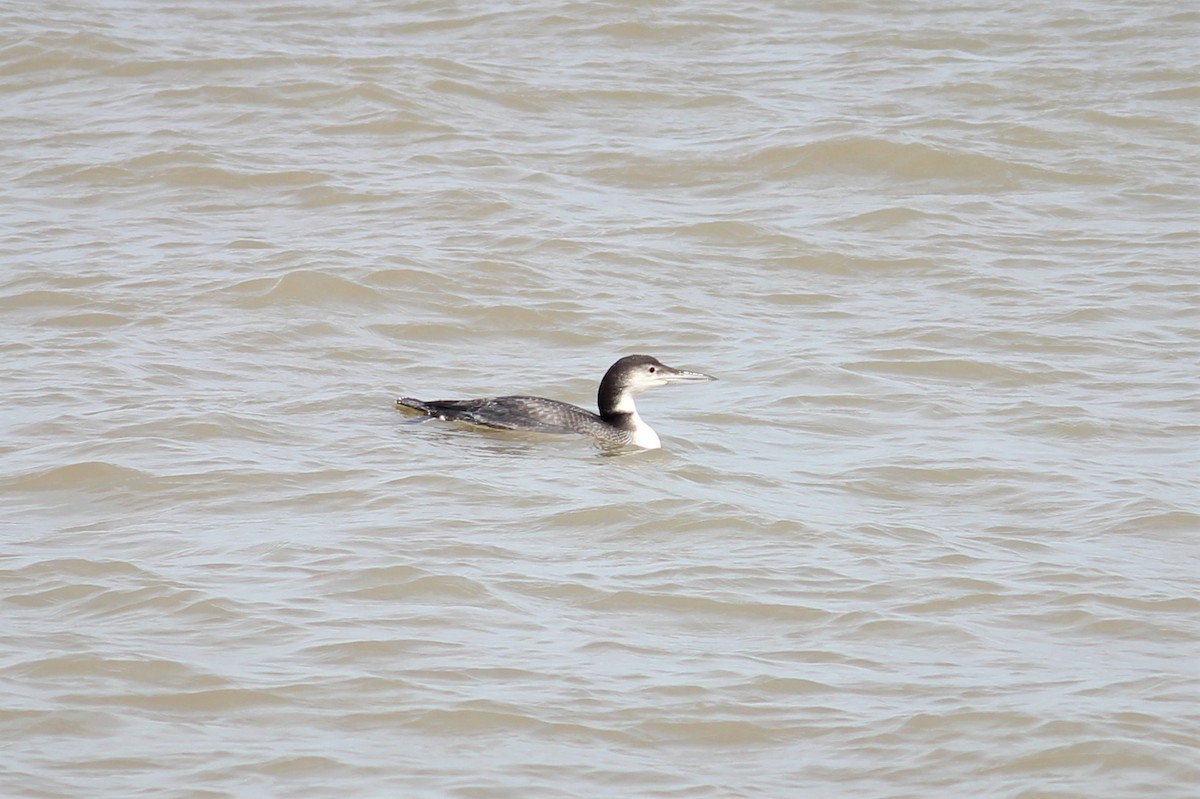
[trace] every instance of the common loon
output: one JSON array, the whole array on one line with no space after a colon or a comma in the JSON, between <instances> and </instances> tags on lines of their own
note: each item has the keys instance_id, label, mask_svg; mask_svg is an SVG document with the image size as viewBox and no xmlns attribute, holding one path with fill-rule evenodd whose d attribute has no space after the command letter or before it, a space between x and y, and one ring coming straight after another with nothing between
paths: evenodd
<instances>
[{"instance_id":1,"label":"common loon","mask_svg":"<svg viewBox=\"0 0 1200 799\"><path fill-rule=\"evenodd\" d=\"M711 376L667 366L647 355L629 355L618 360L609 368L599 386L598 397L599 414L560 401L530 396L506 396L475 399L423 401L408 397L399 397L395 404L422 412L429 418L464 422L492 428L552 433L575 433L588 435L608 443L652 449L661 447L659 436L638 414L633 396L649 388L676 383L709 382L717 379Z\"/></svg>"}]
</instances>

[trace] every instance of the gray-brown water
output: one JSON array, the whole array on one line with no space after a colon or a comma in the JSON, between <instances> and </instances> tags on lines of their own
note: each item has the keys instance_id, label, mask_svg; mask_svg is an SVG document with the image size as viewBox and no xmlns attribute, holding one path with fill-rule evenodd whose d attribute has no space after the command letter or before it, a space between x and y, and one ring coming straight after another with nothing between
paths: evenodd
<instances>
[{"instance_id":1,"label":"gray-brown water","mask_svg":"<svg viewBox=\"0 0 1200 799\"><path fill-rule=\"evenodd\" d=\"M0 402L0 642L0 794L9 797L1110 797L1195 797L1200 779L1200 431L1199 370L1200 14L1177 2L979 3L215 3L8 3L0 12ZM603 369L630 351L719 376L720 383L647 392L639 404L665 449L607 458L588 442L403 423L391 400L531 392L590 406Z\"/></svg>"}]
</instances>

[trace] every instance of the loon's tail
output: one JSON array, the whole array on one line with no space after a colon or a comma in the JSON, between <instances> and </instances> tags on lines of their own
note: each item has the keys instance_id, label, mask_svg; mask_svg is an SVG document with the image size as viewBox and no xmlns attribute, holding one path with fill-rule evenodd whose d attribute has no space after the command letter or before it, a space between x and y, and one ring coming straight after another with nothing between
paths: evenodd
<instances>
[{"instance_id":1,"label":"loon's tail","mask_svg":"<svg viewBox=\"0 0 1200 799\"><path fill-rule=\"evenodd\" d=\"M396 401L396 407L405 407L413 409L429 415L436 415L436 411L423 401L409 397L399 397Z\"/></svg>"},{"instance_id":2,"label":"loon's tail","mask_svg":"<svg viewBox=\"0 0 1200 799\"><path fill-rule=\"evenodd\" d=\"M439 412L428 404L418 399L407 397L399 397L396 401L396 407L410 409L420 412L421 415L415 416L402 422L403 424L414 425L421 424L440 417Z\"/></svg>"}]
</instances>

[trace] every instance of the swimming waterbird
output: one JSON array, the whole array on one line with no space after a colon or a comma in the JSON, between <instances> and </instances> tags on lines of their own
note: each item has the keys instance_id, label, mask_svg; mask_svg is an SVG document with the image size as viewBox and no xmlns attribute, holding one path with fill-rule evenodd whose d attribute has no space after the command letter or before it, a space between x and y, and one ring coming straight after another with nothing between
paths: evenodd
<instances>
[{"instance_id":1,"label":"swimming waterbird","mask_svg":"<svg viewBox=\"0 0 1200 799\"><path fill-rule=\"evenodd\" d=\"M661 447L660 436L638 415L633 396L649 388L678 383L712 382L716 377L664 365L654 357L643 355L629 355L618 360L607 371L600 383L597 400L599 414L565 402L532 396L505 396L474 399L425 401L403 396L396 400L397 406L415 410L425 414L426 418L463 422L490 428L548 433L571 433L588 435L607 443L652 449Z\"/></svg>"}]
</instances>

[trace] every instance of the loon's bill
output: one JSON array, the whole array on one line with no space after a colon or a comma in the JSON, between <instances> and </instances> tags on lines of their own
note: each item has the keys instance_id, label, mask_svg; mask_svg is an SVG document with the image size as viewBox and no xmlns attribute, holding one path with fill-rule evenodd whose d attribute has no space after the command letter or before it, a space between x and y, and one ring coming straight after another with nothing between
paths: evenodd
<instances>
[{"instance_id":1,"label":"loon's bill","mask_svg":"<svg viewBox=\"0 0 1200 799\"><path fill-rule=\"evenodd\" d=\"M662 446L658 434L638 415L633 396L649 388L670 384L708 382L718 379L705 374L672 368L647 355L629 355L618 360L607 371L600 384L597 398L599 414L568 403L533 396L505 396L474 399L425 401L403 396L396 400L397 406L422 412L427 418L462 422L497 429L552 433L571 433L588 435L607 443L653 449Z\"/></svg>"}]
</instances>

